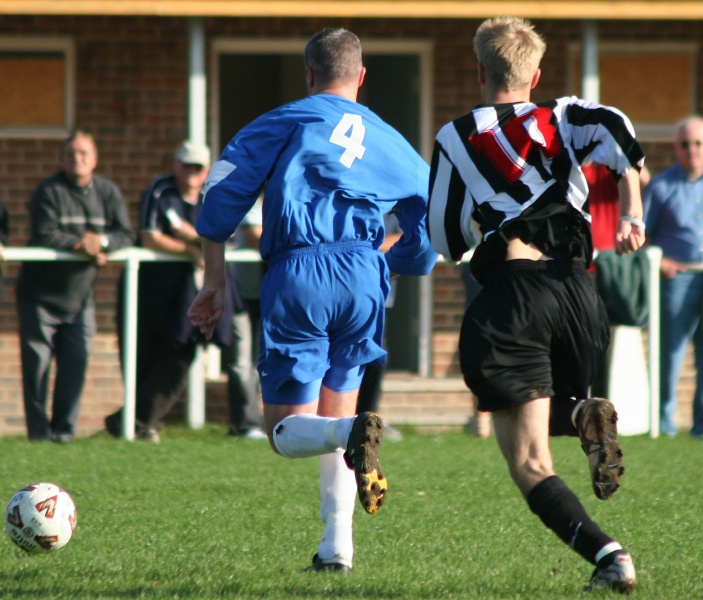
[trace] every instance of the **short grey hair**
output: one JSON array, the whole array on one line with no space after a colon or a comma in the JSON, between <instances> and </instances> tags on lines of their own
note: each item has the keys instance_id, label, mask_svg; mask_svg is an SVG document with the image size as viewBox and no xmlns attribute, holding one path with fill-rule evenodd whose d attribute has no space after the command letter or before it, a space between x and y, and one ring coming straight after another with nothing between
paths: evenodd
<instances>
[{"instance_id":1,"label":"short grey hair","mask_svg":"<svg viewBox=\"0 0 703 600\"><path fill-rule=\"evenodd\" d=\"M305 66L312 70L317 80L324 85L334 81L349 81L357 79L360 75L362 67L362 52L360 40L354 33L342 28L330 28L321 31L314 35L307 44L304 53Z\"/></svg>"}]
</instances>

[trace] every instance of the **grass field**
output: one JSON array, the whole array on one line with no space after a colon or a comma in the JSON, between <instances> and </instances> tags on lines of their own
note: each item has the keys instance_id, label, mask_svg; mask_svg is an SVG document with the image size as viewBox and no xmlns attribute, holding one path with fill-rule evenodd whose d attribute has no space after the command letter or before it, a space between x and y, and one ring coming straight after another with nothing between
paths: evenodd
<instances>
[{"instance_id":1,"label":"grass field","mask_svg":"<svg viewBox=\"0 0 703 600\"><path fill-rule=\"evenodd\" d=\"M227 439L223 428L211 426L197 433L175 426L164 431L161 445L115 440L102 433L69 445L33 444L19 438L0 438L0 500L4 508L13 493L31 482L53 481L71 492L78 509L78 526L68 547L46 555L24 555L4 533L0 545L0 598L129 599L133 598L408 599L584 598L582 591L592 567L560 542L529 510L510 481L494 439L482 440L458 432L428 435L406 430L403 442L383 446L383 465L389 480L389 499L380 514L368 516L357 506L355 525L356 556L353 572L347 577L332 573L304 573L320 537L316 459L288 460L274 455L265 442ZM638 598L658 600L703 598L703 546L702 489L703 443L682 435L675 439L623 438L627 470L621 490L608 502L597 501L590 488L586 460L575 439L553 439L557 471L580 497L592 517L633 554L639 577Z\"/></svg>"}]
</instances>

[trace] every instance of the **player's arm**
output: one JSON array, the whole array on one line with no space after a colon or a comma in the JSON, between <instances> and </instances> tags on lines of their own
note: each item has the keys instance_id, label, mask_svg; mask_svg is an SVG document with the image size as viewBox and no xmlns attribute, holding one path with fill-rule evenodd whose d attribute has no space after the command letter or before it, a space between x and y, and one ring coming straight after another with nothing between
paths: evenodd
<instances>
[{"instance_id":1,"label":"player's arm","mask_svg":"<svg viewBox=\"0 0 703 600\"><path fill-rule=\"evenodd\" d=\"M205 263L204 284L187 312L192 324L200 330L209 341L211 339L216 324L222 316L224 310L226 289L225 252L225 244L203 237L202 242L202 252Z\"/></svg>"},{"instance_id":2,"label":"player's arm","mask_svg":"<svg viewBox=\"0 0 703 600\"><path fill-rule=\"evenodd\" d=\"M466 190L466 186L457 169L444 149L440 137L446 138L448 144L452 144L452 139L458 136L453 124L449 124L441 130L436 141L431 164L427 226L430 240L434 249L448 261L457 262L461 261L465 252L476 244L476 238L472 230L470 221L462 222L463 215L471 215L472 207L466 209L464 203L473 201Z\"/></svg>"}]
</instances>

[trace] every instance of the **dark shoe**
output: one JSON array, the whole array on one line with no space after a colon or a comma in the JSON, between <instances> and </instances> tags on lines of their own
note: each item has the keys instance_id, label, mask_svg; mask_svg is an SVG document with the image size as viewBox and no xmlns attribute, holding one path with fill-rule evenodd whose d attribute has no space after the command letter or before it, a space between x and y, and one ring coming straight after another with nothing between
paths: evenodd
<instances>
[{"instance_id":1,"label":"dark shoe","mask_svg":"<svg viewBox=\"0 0 703 600\"><path fill-rule=\"evenodd\" d=\"M150 427L142 427L138 426L135 435L136 439L148 442L155 443L160 443L160 436L156 428Z\"/></svg>"},{"instance_id":2,"label":"dark shoe","mask_svg":"<svg viewBox=\"0 0 703 600\"><path fill-rule=\"evenodd\" d=\"M347 574L351 571L351 567L342 563L334 562L323 562L316 553L313 557L311 565L305 569L306 572L319 571L329 571L338 572L342 574Z\"/></svg>"},{"instance_id":3,"label":"dark shoe","mask_svg":"<svg viewBox=\"0 0 703 600\"><path fill-rule=\"evenodd\" d=\"M607 500L619 488L619 480L624 471L622 452L619 447L617 432L617 413L612 403L605 399L599 398L586 399L577 415L576 424L582 448L588 457L593 489L598 499Z\"/></svg>"},{"instance_id":4,"label":"dark shoe","mask_svg":"<svg viewBox=\"0 0 703 600\"><path fill-rule=\"evenodd\" d=\"M113 436L118 438L122 436L122 416L120 412L107 415L104 420L105 428L109 434Z\"/></svg>"},{"instance_id":5,"label":"dark shoe","mask_svg":"<svg viewBox=\"0 0 703 600\"><path fill-rule=\"evenodd\" d=\"M381 469L378 456L383 432L383 423L380 417L374 413L366 412L357 416L354 420L347 444L347 449L344 455L345 460L349 468L354 470L357 484L359 499L363 508L370 514L375 514L381 507L384 501L388 485Z\"/></svg>"},{"instance_id":6,"label":"dark shoe","mask_svg":"<svg viewBox=\"0 0 703 600\"><path fill-rule=\"evenodd\" d=\"M52 442L61 444L72 443L74 439L74 435L67 433L60 434L56 433L52 433L50 438Z\"/></svg>"},{"instance_id":7,"label":"dark shoe","mask_svg":"<svg viewBox=\"0 0 703 600\"><path fill-rule=\"evenodd\" d=\"M606 566L602 567L596 567L592 575L589 585L583 591L594 591L598 589L609 589L617 591L623 594L631 594L637 583L635 570L631 556L627 552L622 552L617 554L612 562Z\"/></svg>"}]
</instances>

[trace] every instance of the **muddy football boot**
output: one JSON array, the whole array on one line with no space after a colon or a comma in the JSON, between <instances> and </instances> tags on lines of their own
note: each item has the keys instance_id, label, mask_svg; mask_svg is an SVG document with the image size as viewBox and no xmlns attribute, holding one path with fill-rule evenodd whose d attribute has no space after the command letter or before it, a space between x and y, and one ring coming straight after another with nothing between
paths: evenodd
<instances>
[{"instance_id":1,"label":"muddy football boot","mask_svg":"<svg viewBox=\"0 0 703 600\"><path fill-rule=\"evenodd\" d=\"M380 445L383 434L383 421L376 413L364 412L357 416L353 422L344 457L347 464L355 473L360 503L367 513L374 514L380 509L384 501L388 486L379 462L379 453Z\"/></svg>"},{"instance_id":2,"label":"muddy football boot","mask_svg":"<svg viewBox=\"0 0 703 600\"><path fill-rule=\"evenodd\" d=\"M588 456L593 490L598 498L604 500L608 499L619 487L619 480L624 471L622 450L620 450L617 433L617 413L612 403L605 399L599 398L592 398L585 400L577 415L576 424L583 451Z\"/></svg>"}]
</instances>

